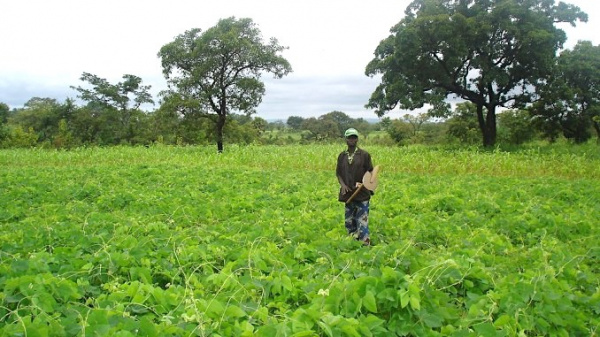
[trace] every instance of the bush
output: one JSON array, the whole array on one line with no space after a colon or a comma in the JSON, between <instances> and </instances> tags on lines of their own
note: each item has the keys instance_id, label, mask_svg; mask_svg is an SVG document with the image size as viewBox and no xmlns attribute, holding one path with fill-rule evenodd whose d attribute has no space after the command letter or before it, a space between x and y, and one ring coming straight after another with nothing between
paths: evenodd
<instances>
[{"instance_id":1,"label":"bush","mask_svg":"<svg viewBox=\"0 0 600 337\"><path fill-rule=\"evenodd\" d=\"M20 126L14 128L8 132L8 137L1 143L3 148L8 148L12 147L19 148L27 148L36 146L39 137L31 127L26 131Z\"/></svg>"}]
</instances>

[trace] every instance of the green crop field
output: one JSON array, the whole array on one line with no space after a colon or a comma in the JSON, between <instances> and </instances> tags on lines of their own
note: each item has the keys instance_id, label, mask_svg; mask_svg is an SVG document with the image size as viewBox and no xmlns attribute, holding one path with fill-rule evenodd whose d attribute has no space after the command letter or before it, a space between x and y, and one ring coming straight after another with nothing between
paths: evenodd
<instances>
[{"instance_id":1,"label":"green crop field","mask_svg":"<svg viewBox=\"0 0 600 337\"><path fill-rule=\"evenodd\" d=\"M343 205L336 200L338 186L334 171L337 154L345 148L341 145L228 147L219 155L213 147L85 148L68 151L32 150L0 150L0 336L599 336L600 324L600 161L597 146L558 151L551 147L533 148L512 152L416 147L364 146L382 168L379 187L371 203L370 227L374 246L364 247L344 234Z\"/></svg>"}]
</instances>

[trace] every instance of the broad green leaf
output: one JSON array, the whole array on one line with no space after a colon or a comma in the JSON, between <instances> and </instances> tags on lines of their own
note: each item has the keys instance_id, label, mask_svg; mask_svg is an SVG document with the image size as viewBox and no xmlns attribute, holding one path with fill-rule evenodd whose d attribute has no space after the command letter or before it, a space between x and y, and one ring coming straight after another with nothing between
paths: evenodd
<instances>
[{"instance_id":1,"label":"broad green leaf","mask_svg":"<svg viewBox=\"0 0 600 337\"><path fill-rule=\"evenodd\" d=\"M60 280L54 288L56 293L55 296L64 302L68 302L70 300L75 300L81 298L81 294L78 289L76 284L68 280Z\"/></svg>"},{"instance_id":2,"label":"broad green leaf","mask_svg":"<svg viewBox=\"0 0 600 337\"><path fill-rule=\"evenodd\" d=\"M484 337L493 337L497 335L497 331L496 330L492 324L485 322L487 323L478 324L474 325L473 328L478 334L479 336Z\"/></svg>"},{"instance_id":3,"label":"broad green leaf","mask_svg":"<svg viewBox=\"0 0 600 337\"><path fill-rule=\"evenodd\" d=\"M431 328L438 328L442 326L443 321L443 317L441 317L441 315L435 313L423 312L419 315L425 324L427 326Z\"/></svg>"},{"instance_id":4,"label":"broad green leaf","mask_svg":"<svg viewBox=\"0 0 600 337\"><path fill-rule=\"evenodd\" d=\"M233 317L238 318L246 316L246 312L237 306L233 305L229 305L225 311L225 315L229 317Z\"/></svg>"},{"instance_id":5,"label":"broad green leaf","mask_svg":"<svg viewBox=\"0 0 600 337\"><path fill-rule=\"evenodd\" d=\"M401 292L400 290L401 307L404 308L408 306L410 299L411 298L407 290L402 290Z\"/></svg>"},{"instance_id":6,"label":"broad green leaf","mask_svg":"<svg viewBox=\"0 0 600 337\"><path fill-rule=\"evenodd\" d=\"M282 275L281 280L282 280L282 284L285 290L286 289L288 291L293 291L293 286L290 277L289 277L286 275Z\"/></svg>"},{"instance_id":7,"label":"broad green leaf","mask_svg":"<svg viewBox=\"0 0 600 337\"><path fill-rule=\"evenodd\" d=\"M356 329L357 328L351 325L347 324L341 327L341 329L344 333L344 335L358 337L362 337Z\"/></svg>"},{"instance_id":8,"label":"broad green leaf","mask_svg":"<svg viewBox=\"0 0 600 337\"><path fill-rule=\"evenodd\" d=\"M497 318L495 322L494 321L494 326L498 328L503 327L511 323L511 317L505 314Z\"/></svg>"},{"instance_id":9,"label":"broad green leaf","mask_svg":"<svg viewBox=\"0 0 600 337\"><path fill-rule=\"evenodd\" d=\"M383 326L386 322L385 320L374 315L370 314L367 315L367 316L360 320L360 324L365 326L372 330L378 327Z\"/></svg>"},{"instance_id":10,"label":"broad green leaf","mask_svg":"<svg viewBox=\"0 0 600 337\"><path fill-rule=\"evenodd\" d=\"M362 300L362 305L368 310L373 313L377 313L377 309L376 300L374 295L372 291L367 291L365 295Z\"/></svg>"},{"instance_id":11,"label":"broad green leaf","mask_svg":"<svg viewBox=\"0 0 600 337\"><path fill-rule=\"evenodd\" d=\"M333 333L331 329L328 324L324 323L326 322L319 321L318 324L325 333L330 337L334 337Z\"/></svg>"},{"instance_id":12,"label":"broad green leaf","mask_svg":"<svg viewBox=\"0 0 600 337\"><path fill-rule=\"evenodd\" d=\"M131 267L130 270L131 279L134 280L140 281L140 282L148 284L152 284L153 282L151 273L152 273L150 269L145 267Z\"/></svg>"},{"instance_id":13,"label":"broad green leaf","mask_svg":"<svg viewBox=\"0 0 600 337\"><path fill-rule=\"evenodd\" d=\"M210 300L206 309L206 314L210 317L216 318L221 316L223 313L225 309L221 302L215 299L211 300Z\"/></svg>"},{"instance_id":14,"label":"broad green leaf","mask_svg":"<svg viewBox=\"0 0 600 337\"><path fill-rule=\"evenodd\" d=\"M242 331L242 336L253 336L254 328L254 326L247 321L242 321L240 324L240 328Z\"/></svg>"},{"instance_id":15,"label":"broad green leaf","mask_svg":"<svg viewBox=\"0 0 600 337\"><path fill-rule=\"evenodd\" d=\"M44 292L32 297L32 303L40 308L44 311L48 313L54 312L55 309L57 304L56 300L49 294Z\"/></svg>"},{"instance_id":16,"label":"broad green leaf","mask_svg":"<svg viewBox=\"0 0 600 337\"><path fill-rule=\"evenodd\" d=\"M145 336L152 337L157 337L159 336L158 332L151 319L150 319L146 317L142 317L140 320L140 333Z\"/></svg>"},{"instance_id":17,"label":"broad green leaf","mask_svg":"<svg viewBox=\"0 0 600 337\"><path fill-rule=\"evenodd\" d=\"M415 310L420 310L420 300L419 296L415 296L411 295L410 298L410 302L411 308L413 308Z\"/></svg>"},{"instance_id":18,"label":"broad green leaf","mask_svg":"<svg viewBox=\"0 0 600 337\"><path fill-rule=\"evenodd\" d=\"M412 283L408 286L408 290L412 297L413 296L417 296L420 292L420 288L414 283Z\"/></svg>"},{"instance_id":19,"label":"broad green leaf","mask_svg":"<svg viewBox=\"0 0 600 337\"><path fill-rule=\"evenodd\" d=\"M292 335L292 337L316 337L319 335L312 331L301 331L303 332L298 332Z\"/></svg>"}]
</instances>

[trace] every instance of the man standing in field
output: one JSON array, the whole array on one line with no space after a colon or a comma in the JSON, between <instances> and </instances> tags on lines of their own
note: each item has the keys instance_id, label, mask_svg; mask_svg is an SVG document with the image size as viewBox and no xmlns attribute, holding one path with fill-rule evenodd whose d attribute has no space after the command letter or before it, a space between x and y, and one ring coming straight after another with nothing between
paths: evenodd
<instances>
[{"instance_id":1,"label":"man standing in field","mask_svg":"<svg viewBox=\"0 0 600 337\"><path fill-rule=\"evenodd\" d=\"M361 241L366 245L370 245L370 240L368 224L369 206L369 202L372 192L365 188L361 188L351 201L347 202L363 181L363 177L367 171L373 171L373 166L370 154L357 146L358 140L358 134L357 130L353 128L349 128L345 133L347 149L339 154L337 162L336 174L340 185L340 191L338 200L345 203L345 226L349 234Z\"/></svg>"}]
</instances>

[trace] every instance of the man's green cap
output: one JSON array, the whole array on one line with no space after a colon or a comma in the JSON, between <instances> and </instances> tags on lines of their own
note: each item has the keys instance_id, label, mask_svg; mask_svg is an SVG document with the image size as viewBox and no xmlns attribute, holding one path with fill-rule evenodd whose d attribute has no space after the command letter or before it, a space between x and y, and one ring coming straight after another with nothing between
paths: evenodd
<instances>
[{"instance_id":1,"label":"man's green cap","mask_svg":"<svg viewBox=\"0 0 600 337\"><path fill-rule=\"evenodd\" d=\"M346 130L344 135L346 139L347 138L351 136L356 136L358 137L359 135L357 130L353 128L350 128Z\"/></svg>"}]
</instances>

